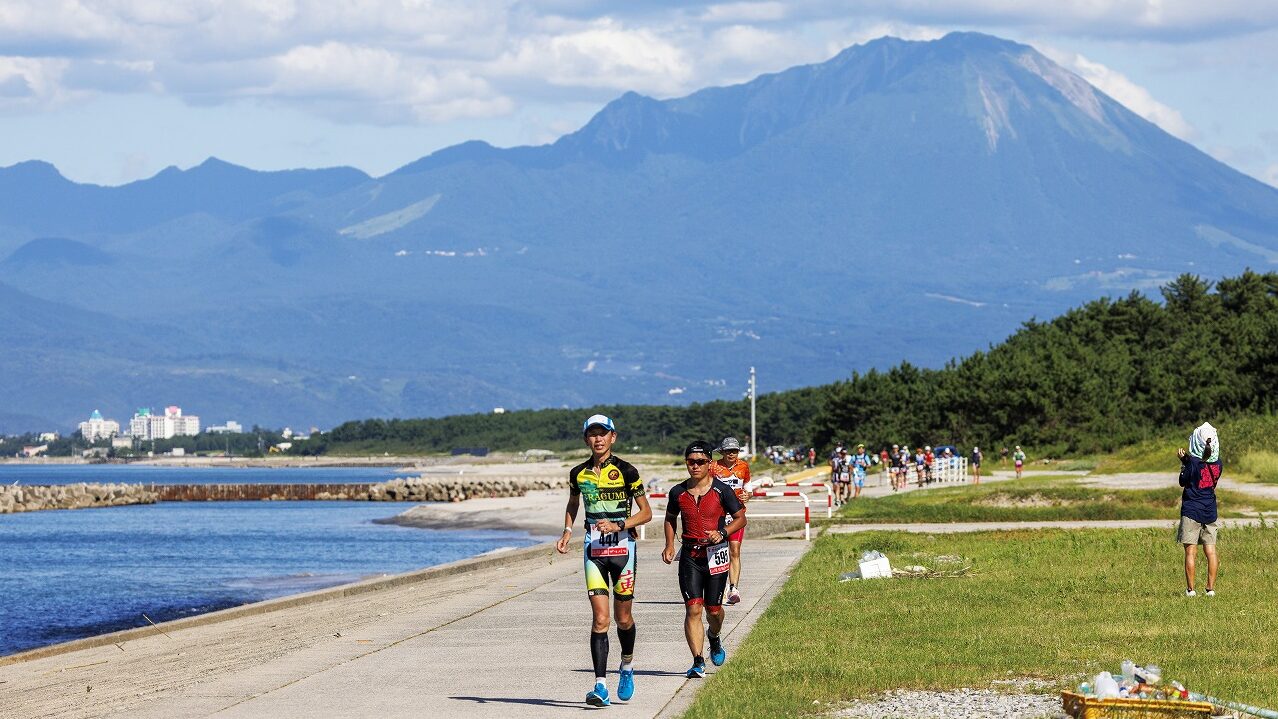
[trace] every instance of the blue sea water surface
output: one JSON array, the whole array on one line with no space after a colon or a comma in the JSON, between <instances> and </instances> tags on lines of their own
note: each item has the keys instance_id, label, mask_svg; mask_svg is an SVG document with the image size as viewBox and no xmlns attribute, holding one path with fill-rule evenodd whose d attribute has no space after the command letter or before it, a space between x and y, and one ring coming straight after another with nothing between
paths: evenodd
<instances>
[{"instance_id":1,"label":"blue sea water surface","mask_svg":"<svg viewBox=\"0 0 1278 719\"><path fill-rule=\"evenodd\" d=\"M78 483L215 484L260 483L264 484L305 483L324 484L385 482L397 476L404 477L421 473L398 470L393 467L252 467L246 466L196 467L129 464L42 464L0 463L0 484L49 485Z\"/></svg>"},{"instance_id":2,"label":"blue sea water surface","mask_svg":"<svg viewBox=\"0 0 1278 719\"><path fill-rule=\"evenodd\" d=\"M83 510L60 510L0 515L0 655L101 633L146 625L144 613L156 622L348 582L383 573L397 573L465 558L501 547L526 546L540 540L522 531L433 530L374 523L408 509L412 503L366 502L251 502L168 503Z\"/></svg>"}]
</instances>

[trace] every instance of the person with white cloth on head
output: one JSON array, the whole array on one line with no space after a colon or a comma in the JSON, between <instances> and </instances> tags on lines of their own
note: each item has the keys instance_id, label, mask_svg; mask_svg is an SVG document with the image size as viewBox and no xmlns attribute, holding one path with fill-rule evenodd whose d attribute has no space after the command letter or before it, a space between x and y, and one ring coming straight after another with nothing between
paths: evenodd
<instances>
[{"instance_id":1,"label":"person with white cloth on head","mask_svg":"<svg viewBox=\"0 0 1278 719\"><path fill-rule=\"evenodd\" d=\"M1201 544L1208 563L1206 596L1214 597L1218 566L1216 546L1219 527L1215 489L1221 478L1220 449L1217 431L1210 423L1204 423L1193 431L1189 439L1189 449L1178 448L1177 453L1181 463L1179 483L1182 488L1182 500L1181 515L1177 533L1177 541L1184 546L1184 563L1187 597L1195 597L1195 569L1197 546Z\"/></svg>"}]
</instances>

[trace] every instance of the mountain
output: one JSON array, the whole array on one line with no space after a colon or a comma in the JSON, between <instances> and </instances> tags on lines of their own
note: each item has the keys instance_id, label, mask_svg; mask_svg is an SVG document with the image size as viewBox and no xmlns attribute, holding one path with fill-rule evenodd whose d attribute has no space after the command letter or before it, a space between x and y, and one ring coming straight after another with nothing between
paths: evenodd
<instances>
[{"instance_id":1,"label":"mountain","mask_svg":"<svg viewBox=\"0 0 1278 719\"><path fill-rule=\"evenodd\" d=\"M1278 192L1160 130L1030 47L981 34L955 33L928 43L885 38L847 49L829 60L665 101L626 92L579 129L545 146L504 148L473 141L442 150L375 179L348 168L261 173L213 160L117 188L71 184L45 163L0 168L0 280L33 297L151 327L183 360L189 377L218 376L219 387L188 381L190 411L266 424L328 425L350 417L431 415L505 407L575 406L599 402L683 402L740 396L748 367L757 365L764 391L820 383L904 359L933 366L1000 340L1031 316L1048 316L1099 295L1151 289L1185 271L1214 277L1278 263ZM32 392L21 382L0 380L13 411L69 421L105 402L84 393ZM136 405L167 403L164 379L141 397L114 373L99 373L98 390ZM0 357L22 355L23 345L4 343Z\"/></svg>"}]
</instances>

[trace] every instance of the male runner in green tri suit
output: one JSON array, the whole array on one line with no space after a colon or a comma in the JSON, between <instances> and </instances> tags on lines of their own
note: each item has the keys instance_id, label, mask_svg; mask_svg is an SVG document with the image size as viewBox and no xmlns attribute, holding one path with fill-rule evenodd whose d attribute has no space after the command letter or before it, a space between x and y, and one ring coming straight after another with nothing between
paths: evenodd
<instances>
[{"instance_id":1,"label":"male runner in green tri suit","mask_svg":"<svg viewBox=\"0 0 1278 719\"><path fill-rule=\"evenodd\" d=\"M565 511L565 526L556 550L566 554L581 499L585 499L585 524L584 557L587 588L593 614L593 623L590 645L596 680L595 688L586 694L586 702L593 706L608 706L610 702L606 684L606 669L609 649L608 630L610 622L608 596L611 589L622 656L617 697L627 702L634 693L633 655L636 633L632 610L636 572L636 527L649 522L652 514L638 470L631 464L613 455L611 451L617 437L613 420L597 413L583 423L584 440L591 452L591 458L571 469L569 475L570 494ZM640 511L631 515L632 501Z\"/></svg>"}]
</instances>

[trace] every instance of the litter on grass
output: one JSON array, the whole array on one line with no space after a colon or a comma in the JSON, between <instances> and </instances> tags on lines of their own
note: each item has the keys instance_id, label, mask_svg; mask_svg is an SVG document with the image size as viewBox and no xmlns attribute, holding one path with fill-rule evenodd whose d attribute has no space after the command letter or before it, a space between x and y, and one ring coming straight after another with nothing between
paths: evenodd
<instances>
[{"instance_id":1,"label":"litter on grass","mask_svg":"<svg viewBox=\"0 0 1278 719\"><path fill-rule=\"evenodd\" d=\"M886 578L924 579L964 577L973 575L971 561L961 556L951 555L934 556L916 552L909 557L918 563L894 569L886 556L876 550L863 553L857 570L840 575L840 583L856 579Z\"/></svg>"}]
</instances>

